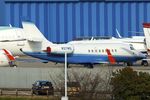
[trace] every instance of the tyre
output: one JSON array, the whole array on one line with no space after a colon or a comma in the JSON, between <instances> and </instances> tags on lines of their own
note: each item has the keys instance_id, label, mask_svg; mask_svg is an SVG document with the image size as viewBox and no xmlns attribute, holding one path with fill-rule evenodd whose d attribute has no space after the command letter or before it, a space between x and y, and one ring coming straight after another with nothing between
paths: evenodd
<instances>
[{"instance_id":1,"label":"tyre","mask_svg":"<svg viewBox=\"0 0 150 100\"><path fill-rule=\"evenodd\" d=\"M134 64L132 62L128 62L127 65L128 66L132 66Z\"/></svg>"},{"instance_id":2,"label":"tyre","mask_svg":"<svg viewBox=\"0 0 150 100\"><path fill-rule=\"evenodd\" d=\"M148 66L148 62L149 61L143 60L141 64L143 66Z\"/></svg>"},{"instance_id":3,"label":"tyre","mask_svg":"<svg viewBox=\"0 0 150 100\"><path fill-rule=\"evenodd\" d=\"M88 68L92 68L90 69L94 68L93 65L94 64L88 64Z\"/></svg>"},{"instance_id":4,"label":"tyre","mask_svg":"<svg viewBox=\"0 0 150 100\"><path fill-rule=\"evenodd\" d=\"M35 93L36 95L40 95L40 94L37 90Z\"/></svg>"}]
</instances>

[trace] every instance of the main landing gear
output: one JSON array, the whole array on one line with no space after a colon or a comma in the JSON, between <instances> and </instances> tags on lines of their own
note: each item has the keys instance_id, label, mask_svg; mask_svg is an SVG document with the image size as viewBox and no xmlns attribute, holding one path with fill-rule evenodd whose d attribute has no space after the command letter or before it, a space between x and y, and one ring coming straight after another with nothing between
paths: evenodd
<instances>
[{"instance_id":1,"label":"main landing gear","mask_svg":"<svg viewBox=\"0 0 150 100\"><path fill-rule=\"evenodd\" d=\"M124 62L123 66L133 66L133 63L131 62Z\"/></svg>"},{"instance_id":2,"label":"main landing gear","mask_svg":"<svg viewBox=\"0 0 150 100\"><path fill-rule=\"evenodd\" d=\"M17 66L15 61L10 61L9 64L10 67L12 67L16 68Z\"/></svg>"},{"instance_id":3,"label":"main landing gear","mask_svg":"<svg viewBox=\"0 0 150 100\"><path fill-rule=\"evenodd\" d=\"M93 64L85 64L84 66L88 68L94 68Z\"/></svg>"}]
</instances>

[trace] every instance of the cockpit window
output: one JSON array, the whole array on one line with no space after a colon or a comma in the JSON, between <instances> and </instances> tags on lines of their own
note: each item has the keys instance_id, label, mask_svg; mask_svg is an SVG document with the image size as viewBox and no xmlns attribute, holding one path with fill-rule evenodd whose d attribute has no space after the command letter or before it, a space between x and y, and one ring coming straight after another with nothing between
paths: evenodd
<instances>
[{"instance_id":1,"label":"cockpit window","mask_svg":"<svg viewBox=\"0 0 150 100\"><path fill-rule=\"evenodd\" d=\"M135 50L132 44L130 44L130 48L131 50Z\"/></svg>"},{"instance_id":2,"label":"cockpit window","mask_svg":"<svg viewBox=\"0 0 150 100\"><path fill-rule=\"evenodd\" d=\"M129 48L132 50L134 50L134 48L132 47Z\"/></svg>"}]
</instances>

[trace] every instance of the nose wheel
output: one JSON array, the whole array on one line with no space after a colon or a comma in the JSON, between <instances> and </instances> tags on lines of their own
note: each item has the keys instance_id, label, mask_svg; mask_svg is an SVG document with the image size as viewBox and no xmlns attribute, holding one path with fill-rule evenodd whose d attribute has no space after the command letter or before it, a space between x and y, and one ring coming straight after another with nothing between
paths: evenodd
<instances>
[{"instance_id":1,"label":"nose wheel","mask_svg":"<svg viewBox=\"0 0 150 100\"><path fill-rule=\"evenodd\" d=\"M148 66L149 65L147 60L142 60L141 65L144 66Z\"/></svg>"}]
</instances>

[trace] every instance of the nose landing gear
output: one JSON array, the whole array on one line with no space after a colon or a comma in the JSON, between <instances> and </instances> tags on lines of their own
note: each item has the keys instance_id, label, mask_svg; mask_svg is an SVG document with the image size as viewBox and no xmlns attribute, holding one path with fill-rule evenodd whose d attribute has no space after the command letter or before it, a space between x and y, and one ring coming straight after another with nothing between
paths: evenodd
<instances>
[{"instance_id":1,"label":"nose landing gear","mask_svg":"<svg viewBox=\"0 0 150 100\"><path fill-rule=\"evenodd\" d=\"M141 65L144 66L148 66L149 65L147 60L142 60Z\"/></svg>"},{"instance_id":2,"label":"nose landing gear","mask_svg":"<svg viewBox=\"0 0 150 100\"><path fill-rule=\"evenodd\" d=\"M131 62L124 62L123 66L133 66L133 63Z\"/></svg>"},{"instance_id":3,"label":"nose landing gear","mask_svg":"<svg viewBox=\"0 0 150 100\"><path fill-rule=\"evenodd\" d=\"M93 64L85 64L84 66L88 68L92 68L90 69L94 68Z\"/></svg>"}]
</instances>

